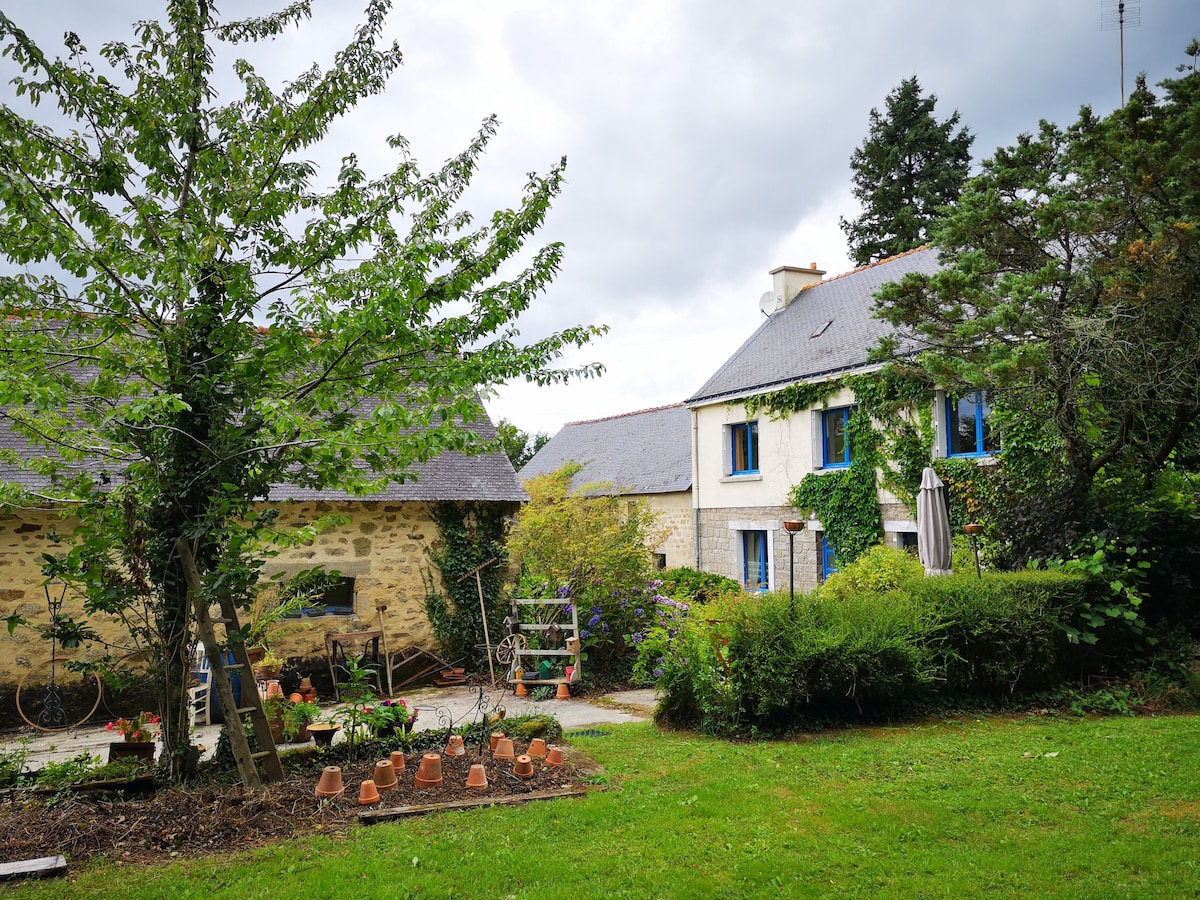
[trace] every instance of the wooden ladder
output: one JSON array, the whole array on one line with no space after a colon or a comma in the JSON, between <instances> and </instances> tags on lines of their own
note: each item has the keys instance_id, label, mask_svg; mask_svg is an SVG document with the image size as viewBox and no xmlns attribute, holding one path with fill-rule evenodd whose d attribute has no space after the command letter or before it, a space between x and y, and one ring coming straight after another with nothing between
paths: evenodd
<instances>
[{"instance_id":1,"label":"wooden ladder","mask_svg":"<svg viewBox=\"0 0 1200 900\"><path fill-rule=\"evenodd\" d=\"M241 690L249 705L240 708L233 694L229 674L239 670L244 685L247 678L253 679L253 672L244 642L239 641L228 644L234 660L232 664L227 663L224 650L216 635L216 626L223 625L227 634L239 628L236 608L228 594L219 598L221 617L211 617L208 604L202 598L201 579L189 546L181 536L176 543L194 605L198 633L210 665L212 683L225 711L224 722L240 777L245 787L256 788L264 781L283 779L283 771L258 689ZM258 748L257 752L251 751L243 720L249 714Z\"/></svg>"}]
</instances>

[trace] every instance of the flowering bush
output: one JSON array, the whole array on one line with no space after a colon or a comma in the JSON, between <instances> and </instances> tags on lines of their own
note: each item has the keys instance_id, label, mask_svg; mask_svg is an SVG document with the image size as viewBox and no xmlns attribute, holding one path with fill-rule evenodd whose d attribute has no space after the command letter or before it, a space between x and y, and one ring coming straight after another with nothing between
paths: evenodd
<instances>
[{"instance_id":1,"label":"flowering bush","mask_svg":"<svg viewBox=\"0 0 1200 900\"><path fill-rule=\"evenodd\" d=\"M632 632L624 636L626 641L637 653L632 675L634 681L643 684L653 684L663 675L665 658L671 643L686 624L690 610L689 604L657 594L652 599L653 605L649 610L649 616L645 615L646 610L635 610L643 613Z\"/></svg>"},{"instance_id":2,"label":"flowering bush","mask_svg":"<svg viewBox=\"0 0 1200 900\"><path fill-rule=\"evenodd\" d=\"M408 733L416 720L418 713L415 709L410 709L402 698L393 700L385 699L376 707L366 709L366 719L375 737L387 737L399 732L403 734Z\"/></svg>"},{"instance_id":3,"label":"flowering bush","mask_svg":"<svg viewBox=\"0 0 1200 900\"><path fill-rule=\"evenodd\" d=\"M161 720L159 715L149 712L142 712L129 719L120 718L115 722L109 722L106 728L110 731L116 730L120 732L125 742L147 742L153 740L153 734L149 726L159 724Z\"/></svg>"}]
</instances>

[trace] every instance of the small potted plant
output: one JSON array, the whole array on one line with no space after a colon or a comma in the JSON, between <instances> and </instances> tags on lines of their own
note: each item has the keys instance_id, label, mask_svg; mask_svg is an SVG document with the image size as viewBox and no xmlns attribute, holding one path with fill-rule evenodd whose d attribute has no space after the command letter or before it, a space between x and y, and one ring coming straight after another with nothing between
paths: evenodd
<instances>
[{"instance_id":1,"label":"small potted plant","mask_svg":"<svg viewBox=\"0 0 1200 900\"><path fill-rule=\"evenodd\" d=\"M385 699L371 711L369 722L375 737L380 738L391 737L397 734L406 735L410 732L417 718L417 711L409 708L403 699Z\"/></svg>"},{"instance_id":2,"label":"small potted plant","mask_svg":"<svg viewBox=\"0 0 1200 900\"><path fill-rule=\"evenodd\" d=\"M285 719L288 709L292 704L282 693L267 697L263 702L263 709L269 725L272 739L277 744L281 743L284 737Z\"/></svg>"},{"instance_id":3,"label":"small potted plant","mask_svg":"<svg viewBox=\"0 0 1200 900\"><path fill-rule=\"evenodd\" d=\"M304 743L310 740L309 725L315 721L320 712L320 707L314 702L302 701L288 704L283 715L283 738L290 743Z\"/></svg>"},{"instance_id":4,"label":"small potted plant","mask_svg":"<svg viewBox=\"0 0 1200 900\"><path fill-rule=\"evenodd\" d=\"M136 757L148 763L154 763L155 747L154 734L150 727L161 721L159 716L146 710L130 718L120 718L108 724L107 729L111 731L117 731L122 735L123 741L109 743L109 763L118 758Z\"/></svg>"}]
</instances>

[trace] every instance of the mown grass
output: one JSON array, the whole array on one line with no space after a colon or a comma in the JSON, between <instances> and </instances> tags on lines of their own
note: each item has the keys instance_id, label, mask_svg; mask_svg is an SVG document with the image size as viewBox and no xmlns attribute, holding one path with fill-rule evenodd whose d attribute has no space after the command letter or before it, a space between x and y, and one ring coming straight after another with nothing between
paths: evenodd
<instances>
[{"instance_id":1,"label":"mown grass","mask_svg":"<svg viewBox=\"0 0 1200 900\"><path fill-rule=\"evenodd\" d=\"M1200 793L1195 770L1200 747L1200 717L1128 718L1008 718L980 716L899 727L848 730L799 741L734 743L687 734L660 732L647 725L614 727L611 736L576 739L575 743L606 767L607 791L581 799L461 812L359 829L343 839L315 836L255 852L146 868L94 864L69 883L29 884L13 892L19 897L228 898L399 898L904 897L1193 897L1200 893Z\"/></svg>"}]
</instances>

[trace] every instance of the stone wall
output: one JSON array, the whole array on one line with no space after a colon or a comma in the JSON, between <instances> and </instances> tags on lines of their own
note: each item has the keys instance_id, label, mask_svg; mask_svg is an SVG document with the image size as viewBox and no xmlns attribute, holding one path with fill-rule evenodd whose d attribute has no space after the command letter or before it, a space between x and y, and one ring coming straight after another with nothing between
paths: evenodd
<instances>
[{"instance_id":1,"label":"stone wall","mask_svg":"<svg viewBox=\"0 0 1200 900\"><path fill-rule=\"evenodd\" d=\"M789 536L782 526L783 521L800 519L799 513L792 507L743 507L741 508L705 509L700 511L700 568L705 571L722 574L741 582L742 576L738 546L741 530L767 530L770 543L769 555L773 590L789 589ZM821 568L819 536L806 529L794 537L794 568L795 588L797 592L811 591L819 583Z\"/></svg>"},{"instance_id":2,"label":"stone wall","mask_svg":"<svg viewBox=\"0 0 1200 900\"><path fill-rule=\"evenodd\" d=\"M694 513L690 491L659 494L637 495L637 499L644 501L651 510L659 514L658 524L669 531L668 538L654 551L666 556L666 568L674 568L694 565Z\"/></svg>"},{"instance_id":3,"label":"stone wall","mask_svg":"<svg viewBox=\"0 0 1200 900\"><path fill-rule=\"evenodd\" d=\"M434 641L424 609L425 573L433 574L428 562L428 548L439 537L427 503L314 503L280 503L280 524L291 527L309 523L332 513L347 513L349 522L324 533L311 544L285 550L265 566L265 574L290 573L320 565L355 579L354 615L307 618L285 623L271 647L280 658L324 668L325 633L378 629L381 605L388 646L393 651L411 645L433 648ZM40 567L42 553L58 554L66 548L50 539L51 533L69 535L75 526L51 511L24 510L0 517L0 618L17 612L34 623L46 624L48 617ZM23 627L10 634L0 627L0 720L9 721L15 685L29 668L49 656L49 645L31 628ZM119 645L127 643L118 624L83 615L81 597L68 593L63 610L95 627L106 641ZM101 655L102 648L90 648L93 655Z\"/></svg>"}]
</instances>

